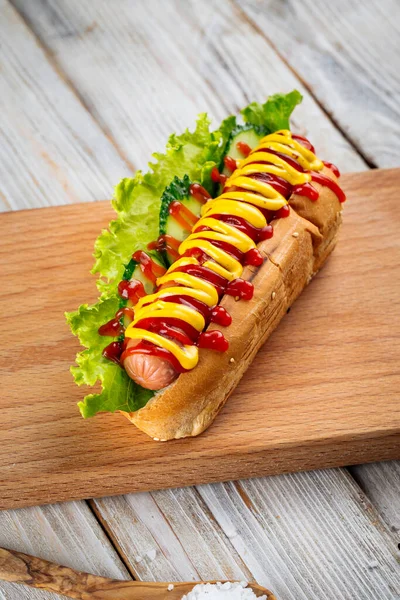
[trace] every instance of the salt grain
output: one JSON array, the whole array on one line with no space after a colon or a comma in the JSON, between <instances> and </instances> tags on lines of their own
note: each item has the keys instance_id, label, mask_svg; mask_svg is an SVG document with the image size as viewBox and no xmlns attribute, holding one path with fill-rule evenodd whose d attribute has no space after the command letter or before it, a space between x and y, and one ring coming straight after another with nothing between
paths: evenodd
<instances>
[{"instance_id":1,"label":"salt grain","mask_svg":"<svg viewBox=\"0 0 400 600\"><path fill-rule=\"evenodd\" d=\"M168 591L172 591L174 588L174 583L173 585L172 583L168 585L167 589Z\"/></svg>"},{"instance_id":2,"label":"salt grain","mask_svg":"<svg viewBox=\"0 0 400 600\"><path fill-rule=\"evenodd\" d=\"M211 584L209 583L196 585L187 595L183 596L182 600L256 600L257 597L251 588L247 586L247 582L230 582ZM267 600L266 594L259 597L259 600Z\"/></svg>"},{"instance_id":3,"label":"salt grain","mask_svg":"<svg viewBox=\"0 0 400 600\"><path fill-rule=\"evenodd\" d=\"M146 553L148 558L152 561L156 558L156 551L155 549L151 549Z\"/></svg>"},{"instance_id":4,"label":"salt grain","mask_svg":"<svg viewBox=\"0 0 400 600\"><path fill-rule=\"evenodd\" d=\"M299 237L299 233L297 232L295 232L291 235L296 238Z\"/></svg>"},{"instance_id":5,"label":"salt grain","mask_svg":"<svg viewBox=\"0 0 400 600\"><path fill-rule=\"evenodd\" d=\"M233 528L228 528L224 530L225 533L228 538L231 539L237 536L238 534L238 532Z\"/></svg>"}]
</instances>

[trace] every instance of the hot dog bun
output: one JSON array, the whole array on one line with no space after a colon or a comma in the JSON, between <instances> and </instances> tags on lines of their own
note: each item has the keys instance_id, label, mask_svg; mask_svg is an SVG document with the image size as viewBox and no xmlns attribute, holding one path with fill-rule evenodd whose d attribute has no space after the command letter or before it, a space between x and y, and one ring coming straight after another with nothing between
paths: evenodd
<instances>
[{"instance_id":1,"label":"hot dog bun","mask_svg":"<svg viewBox=\"0 0 400 600\"><path fill-rule=\"evenodd\" d=\"M293 195L289 202L291 209L289 217L274 221L274 237L257 245L264 258L262 267L245 267L242 277L254 283L255 293L250 302L237 302L232 296L224 296L221 303L233 317L232 324L227 329L211 324L209 329L221 329L229 341L229 350L225 353L216 353L210 350L201 350L198 365L192 370L180 375L175 382L155 395L145 407L135 412L123 414L140 429L158 441L199 435L210 425L240 380L261 346L269 337L289 308L323 264L335 246L341 221L341 205L336 195L327 187L314 183L320 194L318 200L314 202L302 196ZM327 167L321 172L336 181L334 174Z\"/></svg>"}]
</instances>

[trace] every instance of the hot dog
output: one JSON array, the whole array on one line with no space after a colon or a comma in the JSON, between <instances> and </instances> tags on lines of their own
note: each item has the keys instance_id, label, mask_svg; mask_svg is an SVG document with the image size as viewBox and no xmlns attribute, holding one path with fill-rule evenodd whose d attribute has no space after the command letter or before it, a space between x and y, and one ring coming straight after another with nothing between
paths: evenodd
<instances>
[{"instance_id":1,"label":"hot dog","mask_svg":"<svg viewBox=\"0 0 400 600\"><path fill-rule=\"evenodd\" d=\"M125 303L112 320L99 326L99 335L119 335L119 341L110 343L103 351L103 356L118 363L130 379L153 395L137 410L118 409L132 422L156 440L164 440L197 435L210 425L260 348L300 293L323 264L335 246L341 219L341 207L345 197L337 182L338 169L329 163L323 163L308 140L283 128L265 135L255 128L244 140L231 137L219 169L214 165L210 177L218 187L212 195L197 181L177 180L167 194L167 211L160 210L160 237L147 247L133 254L136 271L145 276L140 281L130 274L118 286L119 295ZM161 252L167 264L157 259L154 250Z\"/></svg>"},{"instance_id":2,"label":"hot dog","mask_svg":"<svg viewBox=\"0 0 400 600\"><path fill-rule=\"evenodd\" d=\"M169 388L152 398L145 407L136 412L124 415L133 423L148 434L161 440L197 435L208 427L224 404L258 351L298 296L314 275L321 267L335 246L340 222L341 205L335 193L329 188L315 184L320 200L312 208L313 223L296 212L291 206L303 205L303 197L293 194L289 201L291 212L289 217L274 222L274 237L257 245L264 260L262 267L245 267L242 277L253 282L255 294L250 302L238 302L233 296L224 296L220 304L232 315L232 325L228 328L212 325L212 329L219 329L229 340L229 350L225 353L217 353L210 350L199 350L199 364L192 370L177 377ZM325 167L323 174L335 181L335 175Z\"/></svg>"}]
</instances>

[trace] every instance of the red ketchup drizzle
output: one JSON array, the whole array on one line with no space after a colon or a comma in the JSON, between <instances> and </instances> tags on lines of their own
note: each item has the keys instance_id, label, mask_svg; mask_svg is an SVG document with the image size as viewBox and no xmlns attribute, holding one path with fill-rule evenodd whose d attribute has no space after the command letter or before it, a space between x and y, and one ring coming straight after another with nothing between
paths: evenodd
<instances>
[{"instance_id":1,"label":"red ketchup drizzle","mask_svg":"<svg viewBox=\"0 0 400 600\"><path fill-rule=\"evenodd\" d=\"M226 286L228 282L225 278L204 266L200 265L185 265L172 272L182 272L191 275L199 277L213 284L217 291L220 296L222 295Z\"/></svg>"},{"instance_id":2,"label":"red ketchup drizzle","mask_svg":"<svg viewBox=\"0 0 400 600\"><path fill-rule=\"evenodd\" d=\"M199 337L198 342L198 348L205 348L220 352L226 352L229 347L229 343L221 331L216 330L210 331L202 332Z\"/></svg>"},{"instance_id":3,"label":"red ketchup drizzle","mask_svg":"<svg viewBox=\"0 0 400 600\"><path fill-rule=\"evenodd\" d=\"M122 319L121 318L127 319L131 322L134 318L134 311L132 308L128 307L124 307L120 309L119 309L116 314L116 318Z\"/></svg>"},{"instance_id":4,"label":"red ketchup drizzle","mask_svg":"<svg viewBox=\"0 0 400 600\"><path fill-rule=\"evenodd\" d=\"M172 327L170 324L164 321L155 331L160 335L177 341L183 345L192 345L194 341L188 336L179 328Z\"/></svg>"},{"instance_id":5,"label":"red ketchup drizzle","mask_svg":"<svg viewBox=\"0 0 400 600\"><path fill-rule=\"evenodd\" d=\"M290 213L290 206L287 204L282 207L277 211L273 212L271 220L273 220L281 218L285 218L289 217Z\"/></svg>"},{"instance_id":6,"label":"red ketchup drizzle","mask_svg":"<svg viewBox=\"0 0 400 600\"><path fill-rule=\"evenodd\" d=\"M224 307L217 305L212 309L211 316L211 322L223 326L229 326L232 322L232 318L228 311Z\"/></svg>"},{"instance_id":7,"label":"red ketchup drizzle","mask_svg":"<svg viewBox=\"0 0 400 600\"><path fill-rule=\"evenodd\" d=\"M170 295L165 295L167 296L162 296L162 300L166 302L173 302L185 305L194 308L203 315L204 319L208 321L211 310L206 304L190 296L184 295L180 296Z\"/></svg>"},{"instance_id":8,"label":"red ketchup drizzle","mask_svg":"<svg viewBox=\"0 0 400 600\"><path fill-rule=\"evenodd\" d=\"M115 317L106 323L99 327L98 331L99 335L103 336L116 337L122 334L125 328L123 323L121 323L121 319L132 321L134 318L134 312L131 308L127 307L123 307L116 312Z\"/></svg>"},{"instance_id":9,"label":"red ketchup drizzle","mask_svg":"<svg viewBox=\"0 0 400 600\"><path fill-rule=\"evenodd\" d=\"M241 263L243 254L244 253L230 243L218 240L212 240L212 244L216 247L226 252L232 256ZM210 228L207 226L200 226L193 230L197 233L210 231ZM204 238L201 237L197 239L203 239L207 241L207 237L205 234Z\"/></svg>"},{"instance_id":10,"label":"red ketchup drizzle","mask_svg":"<svg viewBox=\"0 0 400 600\"><path fill-rule=\"evenodd\" d=\"M190 185L189 190L190 194L197 200L201 203L204 204L212 197L210 195L204 187L197 183L194 183Z\"/></svg>"},{"instance_id":11,"label":"red ketchup drizzle","mask_svg":"<svg viewBox=\"0 0 400 600\"><path fill-rule=\"evenodd\" d=\"M241 231L250 237L254 241L259 239L260 234L261 230L258 228L253 226L246 220L244 218L233 215L227 214L213 214L212 217L213 218L234 226L237 229Z\"/></svg>"},{"instance_id":12,"label":"red ketchup drizzle","mask_svg":"<svg viewBox=\"0 0 400 600\"><path fill-rule=\"evenodd\" d=\"M139 263L142 272L145 277L151 282L155 284L157 278L162 276L166 272L166 268L160 265L153 261L149 255L143 251L139 250L132 255L133 260Z\"/></svg>"},{"instance_id":13,"label":"red ketchup drizzle","mask_svg":"<svg viewBox=\"0 0 400 600\"><path fill-rule=\"evenodd\" d=\"M170 317L172 318L168 318L168 325L177 329L179 329L191 340L190 344L197 340L198 335L198 331L191 325L185 321L181 319ZM163 327L165 323L162 317L149 317L139 320L136 324L138 328L146 329L146 330L157 333L159 329Z\"/></svg>"},{"instance_id":14,"label":"red ketchup drizzle","mask_svg":"<svg viewBox=\"0 0 400 600\"><path fill-rule=\"evenodd\" d=\"M267 183L287 199L291 196L292 192L292 185L288 182L282 178L276 175L268 173L256 173L248 176L254 179L263 182ZM267 163L262 163L257 160L257 164L269 164Z\"/></svg>"},{"instance_id":15,"label":"red ketchup drizzle","mask_svg":"<svg viewBox=\"0 0 400 600\"><path fill-rule=\"evenodd\" d=\"M185 205L178 201L172 201L169 207L169 213L180 226L185 230L191 232L193 227L199 219L193 212L188 209Z\"/></svg>"},{"instance_id":16,"label":"red ketchup drizzle","mask_svg":"<svg viewBox=\"0 0 400 600\"><path fill-rule=\"evenodd\" d=\"M252 150L250 146L244 142L239 141L236 145L237 150L245 157L249 156Z\"/></svg>"},{"instance_id":17,"label":"red ketchup drizzle","mask_svg":"<svg viewBox=\"0 0 400 600\"><path fill-rule=\"evenodd\" d=\"M270 225L266 225L262 230L261 228L259 239L260 242L272 238L273 236L274 231L272 226Z\"/></svg>"},{"instance_id":18,"label":"red ketchup drizzle","mask_svg":"<svg viewBox=\"0 0 400 600\"><path fill-rule=\"evenodd\" d=\"M145 296L146 292L144 288L143 283L138 280L122 280L118 285L118 292L120 296L124 299L129 300L134 304L141 298Z\"/></svg>"},{"instance_id":19,"label":"red ketchup drizzle","mask_svg":"<svg viewBox=\"0 0 400 600\"><path fill-rule=\"evenodd\" d=\"M312 172L312 180L322 185L327 187L336 194L340 203L345 203L346 197L343 191L335 181L324 175L316 172Z\"/></svg>"},{"instance_id":20,"label":"red ketchup drizzle","mask_svg":"<svg viewBox=\"0 0 400 600\"><path fill-rule=\"evenodd\" d=\"M211 177L212 181L216 183L220 183L221 185L225 185L227 179L226 175L220 173L217 167L214 167L211 172Z\"/></svg>"},{"instance_id":21,"label":"red ketchup drizzle","mask_svg":"<svg viewBox=\"0 0 400 600\"><path fill-rule=\"evenodd\" d=\"M302 136L296 134L292 134L292 138L295 140L296 140L307 149L314 153L315 155L315 150L313 145L309 142L309 140Z\"/></svg>"},{"instance_id":22,"label":"red ketchup drizzle","mask_svg":"<svg viewBox=\"0 0 400 600\"><path fill-rule=\"evenodd\" d=\"M271 154L275 155L283 159L284 160L291 166L297 170L301 172L304 172L304 170L301 166L295 159L275 150L267 148L263 149L260 149L260 152L267 152Z\"/></svg>"},{"instance_id":23,"label":"red ketchup drizzle","mask_svg":"<svg viewBox=\"0 0 400 600\"><path fill-rule=\"evenodd\" d=\"M104 348L102 352L103 357L117 364L120 364L121 355L123 350L123 342L118 342L114 341Z\"/></svg>"},{"instance_id":24,"label":"red ketchup drizzle","mask_svg":"<svg viewBox=\"0 0 400 600\"><path fill-rule=\"evenodd\" d=\"M137 345L133 347L127 348L119 358L122 365L127 357L136 354L146 354L159 357L169 361L177 372L180 373L186 372L187 370L183 368L177 358L170 352L164 348L155 345L150 342L143 340Z\"/></svg>"},{"instance_id":25,"label":"red ketchup drizzle","mask_svg":"<svg viewBox=\"0 0 400 600\"><path fill-rule=\"evenodd\" d=\"M182 255L185 257L193 257L197 259L200 264L202 264L210 258L204 251L199 248L193 247L194 248L190 248Z\"/></svg>"},{"instance_id":26,"label":"red ketchup drizzle","mask_svg":"<svg viewBox=\"0 0 400 600\"><path fill-rule=\"evenodd\" d=\"M245 280L241 278L237 278L229 283L226 289L225 293L239 299L247 300L251 300L253 296L254 292L254 287L250 282Z\"/></svg>"},{"instance_id":27,"label":"red ketchup drizzle","mask_svg":"<svg viewBox=\"0 0 400 600\"><path fill-rule=\"evenodd\" d=\"M255 266L261 266L263 263L263 258L260 252L257 248L253 248L248 251L245 255L244 261L244 265Z\"/></svg>"},{"instance_id":28,"label":"red ketchup drizzle","mask_svg":"<svg viewBox=\"0 0 400 600\"><path fill-rule=\"evenodd\" d=\"M179 258L179 254L178 250L181 243L180 241L175 239L174 237L166 234L160 236L156 241L150 242L147 246L149 250L156 250L160 252L166 251L175 261Z\"/></svg>"},{"instance_id":29,"label":"red ketchup drizzle","mask_svg":"<svg viewBox=\"0 0 400 600\"><path fill-rule=\"evenodd\" d=\"M237 164L236 160L229 156L226 156L224 159L224 163L227 169L232 172L236 170L237 166Z\"/></svg>"},{"instance_id":30,"label":"red ketchup drizzle","mask_svg":"<svg viewBox=\"0 0 400 600\"><path fill-rule=\"evenodd\" d=\"M312 201L317 201L319 197L319 193L318 192L309 182L303 184L297 185L293 187L293 193L296 194L300 195L305 196L311 200Z\"/></svg>"},{"instance_id":31,"label":"red ketchup drizzle","mask_svg":"<svg viewBox=\"0 0 400 600\"><path fill-rule=\"evenodd\" d=\"M323 161L323 163L326 167L332 171L337 178L340 178L340 172L337 166L332 163L327 161Z\"/></svg>"},{"instance_id":32,"label":"red ketchup drizzle","mask_svg":"<svg viewBox=\"0 0 400 600\"><path fill-rule=\"evenodd\" d=\"M120 335L124 332L124 327L120 322L119 318L116 317L99 327L98 331L99 335L103 336L116 337Z\"/></svg>"}]
</instances>

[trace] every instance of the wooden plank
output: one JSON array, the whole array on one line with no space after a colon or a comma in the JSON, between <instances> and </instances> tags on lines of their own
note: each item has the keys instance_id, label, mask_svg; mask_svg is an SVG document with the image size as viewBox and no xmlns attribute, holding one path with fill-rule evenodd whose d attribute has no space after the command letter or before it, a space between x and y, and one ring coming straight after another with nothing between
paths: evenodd
<instances>
[{"instance_id":1,"label":"wooden plank","mask_svg":"<svg viewBox=\"0 0 400 600\"><path fill-rule=\"evenodd\" d=\"M175 486L398 457L400 449L399 374L399 345L398 322L400 245L394 215L400 170L356 174L343 178L349 197L342 240L328 265L308 288L259 355L212 428L199 438L182 440L163 445L155 444L121 417L104 415L88 421L81 420L75 405L83 391L75 387L67 370L78 347L63 321L63 311L95 297L94 284L88 273L92 237L111 214L104 203L49 209L31 213L2 215L2 295L0 299L3 312L1 362L3 386L9 393L3 401L1 439L2 508L6 507ZM268 403L265 394L265 368L268 364ZM27 392L28 379L30 404L21 403ZM18 301L26 289L24 304ZM190 460L191 470L183 468ZM43 228L49 233L44 239Z\"/></svg>"},{"instance_id":2,"label":"wooden plank","mask_svg":"<svg viewBox=\"0 0 400 600\"><path fill-rule=\"evenodd\" d=\"M86 503L82 502L69 503L0 512L0 546L27 553L77 569L100 575L122 579L131 579L129 574ZM57 600L61 596L0 581L0 600Z\"/></svg>"},{"instance_id":3,"label":"wooden plank","mask_svg":"<svg viewBox=\"0 0 400 600\"><path fill-rule=\"evenodd\" d=\"M35 207L83 201L97 200L111 195L113 186L120 177L129 173L129 169L115 148L50 63L35 38L15 10L6 0L0 0L1 67L0 72L0 210Z\"/></svg>"},{"instance_id":4,"label":"wooden plank","mask_svg":"<svg viewBox=\"0 0 400 600\"><path fill-rule=\"evenodd\" d=\"M399 128L399 107L393 96L400 83L396 59L399 55L400 31L397 26L400 16L400 5L392 0L375 0L367 2L350 3L340 0L328 4L322 0L297 3L293 0L283 3L267 0L261 3L250 0L235 2L249 17L257 31L262 33L306 83L309 90L370 163L380 166L398 166L400 153ZM393 463L389 465L364 465L350 470L396 533L400 528L399 518L395 515L400 513L400 479L398 473L399 466ZM388 43L382 44L384 38Z\"/></svg>"},{"instance_id":5,"label":"wooden plank","mask_svg":"<svg viewBox=\"0 0 400 600\"><path fill-rule=\"evenodd\" d=\"M252 0L234 1L246 13L258 31L264 35L302 79L312 94L325 109L341 129L372 164L382 167L398 166L400 151L400 111L397 99L400 83L398 64L400 59L400 31L398 25L400 18L400 4L394 0L372 0L368 2L340 0L328 3L323 0L306 0L300 3L293 0L288 0L284 3L271 0L256 2Z\"/></svg>"},{"instance_id":6,"label":"wooden plank","mask_svg":"<svg viewBox=\"0 0 400 600\"><path fill-rule=\"evenodd\" d=\"M85 104L105 130L110 133L131 162L144 168L151 152L162 147L163 142L173 130L181 130L193 123L197 112L206 111L219 121L254 100L262 100L269 94L298 87L305 95L304 104L295 112L294 127L310 137L322 156L328 157L343 170L359 171L366 165L338 132L301 83L291 72L261 35L257 33L230 2L168 1L168 9L157 0L142 2L97 0L96 4L74 0L37 1L33 4L24 0L13 0L14 5L20 10L79 93Z\"/></svg>"},{"instance_id":7,"label":"wooden plank","mask_svg":"<svg viewBox=\"0 0 400 600\"><path fill-rule=\"evenodd\" d=\"M9 3L2 0L0 4L0 32L2 57L0 75L1 98L0 103L0 210L14 209L99 199L109 195L115 180L130 172L117 151L47 59L35 38ZM129 575L85 503L81 502L26 510L0 512L0 545L39 555L78 568L118 578L127 578ZM56 599L55 595L0 582L0 600L43 599Z\"/></svg>"},{"instance_id":8,"label":"wooden plank","mask_svg":"<svg viewBox=\"0 0 400 600\"><path fill-rule=\"evenodd\" d=\"M400 543L400 463L393 461L383 463L367 465L360 465L350 468L350 472L357 482L367 495L370 500L378 510L382 518L386 523L393 536L396 544Z\"/></svg>"},{"instance_id":9,"label":"wooden plank","mask_svg":"<svg viewBox=\"0 0 400 600\"><path fill-rule=\"evenodd\" d=\"M400 572L396 550L377 514L350 477L345 478L345 472L336 470L276 477L260 480L201 487L199 491L212 512L213 516L224 530L231 531L231 541L240 556L246 558L246 564L258 581L270 583L278 597L283 599L316 598L320 600L341 598L346 599L397 598L400 591Z\"/></svg>"},{"instance_id":10,"label":"wooden plank","mask_svg":"<svg viewBox=\"0 0 400 600\"><path fill-rule=\"evenodd\" d=\"M92 501L95 511L109 532L112 540L119 548L124 560L136 578L147 581L178 580L236 579L240 580L249 579L251 575L229 542L221 533L220 529L210 516L204 504L193 487L152 494L147 493L105 498Z\"/></svg>"},{"instance_id":11,"label":"wooden plank","mask_svg":"<svg viewBox=\"0 0 400 600\"><path fill-rule=\"evenodd\" d=\"M272 589L279 600L305 600L311 598L322 600L350 599L367 600L374 598L394 600L400 591L400 573L387 530L368 501L345 471L331 470L322 472L273 477L236 483L200 486L197 494L194 489L165 491L96 500L96 509L109 530L115 543L120 547L131 570L139 579L156 580L172 577L177 579L202 578L253 578Z\"/></svg>"}]
</instances>

